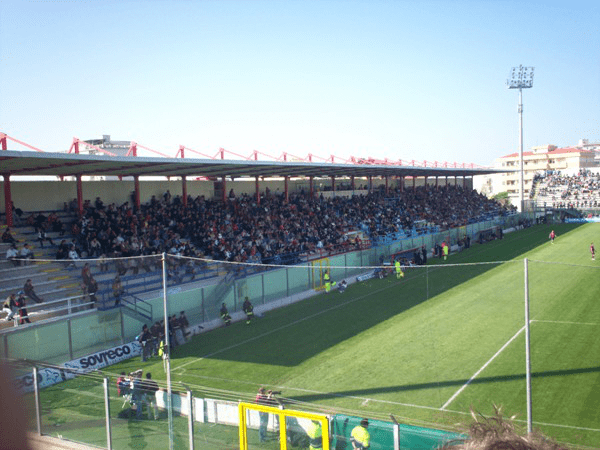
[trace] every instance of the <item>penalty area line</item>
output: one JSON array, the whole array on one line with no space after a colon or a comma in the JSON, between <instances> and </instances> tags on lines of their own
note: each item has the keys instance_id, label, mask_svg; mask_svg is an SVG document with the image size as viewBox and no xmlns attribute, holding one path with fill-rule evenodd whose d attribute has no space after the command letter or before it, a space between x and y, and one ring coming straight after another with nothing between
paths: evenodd
<instances>
[{"instance_id":1,"label":"penalty area line","mask_svg":"<svg viewBox=\"0 0 600 450\"><path fill-rule=\"evenodd\" d=\"M600 324L596 323L574 322L568 321L562 321L542 320L534 319L530 321L532 322L543 323L558 324L579 325L597 326Z\"/></svg>"},{"instance_id":2,"label":"penalty area line","mask_svg":"<svg viewBox=\"0 0 600 450\"><path fill-rule=\"evenodd\" d=\"M458 395L463 392L466 387L498 356L501 352L507 348L509 344L513 342L525 329L527 327L523 326L520 330L501 347L481 368L460 388L453 394L450 398L439 410L444 410L455 400Z\"/></svg>"}]
</instances>

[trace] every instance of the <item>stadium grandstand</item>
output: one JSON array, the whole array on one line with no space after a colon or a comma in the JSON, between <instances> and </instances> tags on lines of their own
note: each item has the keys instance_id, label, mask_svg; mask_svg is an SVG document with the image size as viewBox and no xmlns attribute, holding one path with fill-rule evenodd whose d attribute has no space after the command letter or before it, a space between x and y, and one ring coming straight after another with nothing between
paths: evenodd
<instances>
[{"instance_id":1,"label":"stadium grandstand","mask_svg":"<svg viewBox=\"0 0 600 450\"><path fill-rule=\"evenodd\" d=\"M248 161L226 160L222 148L214 159L199 160L183 158L186 151L195 152L182 146L177 153L180 158L149 158L111 154L114 146L127 155L137 155L137 147L151 150L131 141L111 141L107 135L101 140L73 140L69 154L51 154L2 133L4 193L2 204L5 223L2 254L16 250L18 256L4 259L2 297L20 291L27 279L32 279L38 296L54 303L58 310L70 313L74 303L88 303L89 294L80 274L82 263L73 262L73 258L86 259L101 272L93 278L98 284L96 297L105 303L111 298L114 275L118 273L130 296L161 289L161 273L158 255L162 253L210 260L279 265L294 264L413 237L432 234L512 214L513 210L489 200L472 189L472 176L496 171L462 164L377 161L351 158L352 164L335 164L333 155L328 162L313 162L310 155L302 162L287 162L288 154L275 161L259 162L255 153ZM184 266L174 265L168 271L170 283L194 282L210 272L205 264L198 268L195 263ZM29 307L32 320L55 315L45 306ZM64 181L11 181L15 177L57 177ZM140 181L141 176L179 177L181 181ZM119 180L83 183L85 177L112 176ZM17 152L7 149L11 142L38 152ZM136 259L121 263L118 257L156 256L150 260ZM22 259L25 243L32 253ZM28 260L33 257L41 264L33 264ZM203 177L188 183L188 177Z\"/></svg>"},{"instance_id":2,"label":"stadium grandstand","mask_svg":"<svg viewBox=\"0 0 600 450\"><path fill-rule=\"evenodd\" d=\"M102 142L74 140L69 154L47 153L1 133L3 190L0 209L3 218L0 271L0 297L17 300L0 322L1 356L15 366L21 391L30 393L76 377L81 386L101 386L102 369L133 356L144 359L157 356L161 342L166 342L161 364L167 377L159 391L172 393L169 371L170 351L223 326L227 314L236 322L252 320L242 302L250 296L257 316L328 291L329 276L354 283L391 270L395 261L401 261L402 270L426 264L427 259L468 248L471 241L481 244L502 238L503 232L523 228L540 219L535 213L519 213L512 207L487 198L473 189L472 176L500 172L465 164L406 161L379 161L356 158L337 163L335 156L319 161L287 155L259 162L257 152L245 159L226 159L223 148L214 156L196 160L187 156L195 151L181 145L175 157L137 157L138 143L116 141L123 156L113 154ZM194 419L220 427L235 426L233 442L248 440L247 430L262 430L264 413L272 417L264 428L293 447L308 448L306 438L311 421L331 430L332 448L349 448L348 428L361 425L361 417L303 403L259 402L250 395L215 389L193 391L180 383L176 397L157 395L158 408L168 412L168 427L159 432L173 445L173 428L190 426L189 448L264 448L230 444L205 434L205 446L194 444ZM433 448L462 437L453 431L399 424L395 417L372 416L370 428L376 448ZM584 171L574 178L551 174L535 180L532 197L558 208L597 206L597 175ZM44 434L41 418L43 408L37 399L37 434ZM134 393L129 396L119 393L117 404L124 398L138 411ZM143 339L146 324L155 327L156 338ZM112 448L110 431L95 445ZM9 143L24 145L33 151L20 151L9 148ZM203 399L202 413L194 412L200 395ZM173 423L173 410L186 421ZM107 385L99 403L110 397ZM135 371L128 374L135 392ZM276 438L266 448L280 448ZM81 147L94 149L85 155Z\"/></svg>"}]
</instances>

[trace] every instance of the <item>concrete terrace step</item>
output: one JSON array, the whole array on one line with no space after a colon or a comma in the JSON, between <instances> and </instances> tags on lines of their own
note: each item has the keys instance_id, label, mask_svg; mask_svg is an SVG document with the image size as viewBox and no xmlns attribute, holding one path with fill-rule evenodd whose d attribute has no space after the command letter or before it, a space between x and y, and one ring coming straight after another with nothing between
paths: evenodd
<instances>
[{"instance_id":1,"label":"concrete terrace step","mask_svg":"<svg viewBox=\"0 0 600 450\"><path fill-rule=\"evenodd\" d=\"M2 273L5 271L0 271L0 289L6 286L13 286L19 284L24 285L27 279L31 279L34 285L46 281L50 281L51 279L48 274L42 273Z\"/></svg>"},{"instance_id":2,"label":"concrete terrace step","mask_svg":"<svg viewBox=\"0 0 600 450\"><path fill-rule=\"evenodd\" d=\"M75 292L79 294L81 293L81 283L79 280L68 278L63 279L46 281L33 282L34 290L38 296L44 299L50 295L54 298L58 298L53 294L58 293L62 293L62 296L67 296L66 292ZM22 282L16 282L0 286L0 298L4 298L10 294L22 290L26 280L26 279Z\"/></svg>"},{"instance_id":3,"label":"concrete terrace step","mask_svg":"<svg viewBox=\"0 0 600 450\"><path fill-rule=\"evenodd\" d=\"M19 265L15 266L14 261L5 260L0 261L0 270L11 271L15 273L21 271L27 273L36 273L45 271L52 268L53 266L52 262L42 261L35 261L30 260L26 261L21 260ZM22 264L25 262L26 264Z\"/></svg>"}]
</instances>

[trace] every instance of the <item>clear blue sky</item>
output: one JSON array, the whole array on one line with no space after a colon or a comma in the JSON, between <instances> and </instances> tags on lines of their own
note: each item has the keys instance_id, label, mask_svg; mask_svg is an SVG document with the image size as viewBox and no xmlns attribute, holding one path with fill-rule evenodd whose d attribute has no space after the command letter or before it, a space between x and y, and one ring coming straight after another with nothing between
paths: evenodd
<instances>
[{"instance_id":1,"label":"clear blue sky","mask_svg":"<svg viewBox=\"0 0 600 450\"><path fill-rule=\"evenodd\" d=\"M180 144L211 155L221 147L247 156L255 149L278 157L284 151L303 157L308 154L447 161L491 165L495 158L518 150L518 93L505 87L512 66L535 66L534 88L524 91L524 148L551 143L560 146L575 145L581 137L600 142L600 1L306 1L302 0L186 1L0 1L0 130L47 151L66 151L73 136L88 140L109 133L115 140L131 140L174 156Z\"/></svg>"}]
</instances>

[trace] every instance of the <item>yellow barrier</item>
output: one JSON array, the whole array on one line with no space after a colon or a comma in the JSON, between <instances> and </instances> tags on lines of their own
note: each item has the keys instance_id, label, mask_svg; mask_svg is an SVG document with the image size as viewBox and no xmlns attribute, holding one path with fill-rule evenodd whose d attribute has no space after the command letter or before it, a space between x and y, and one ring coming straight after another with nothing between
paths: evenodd
<instances>
[{"instance_id":1,"label":"yellow barrier","mask_svg":"<svg viewBox=\"0 0 600 450\"><path fill-rule=\"evenodd\" d=\"M247 419L247 411L252 410L264 413L273 414L279 416L279 423L284 425L279 427L279 441L281 450L287 450L287 434L285 418L290 417L302 419L312 420L320 422L322 431L322 450L330 450L329 435L329 424L328 417L324 415L292 410L286 410L275 407L243 402L239 404L239 426L240 450L248 450Z\"/></svg>"}]
</instances>

